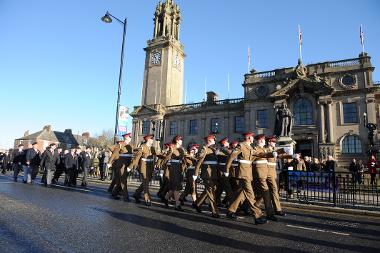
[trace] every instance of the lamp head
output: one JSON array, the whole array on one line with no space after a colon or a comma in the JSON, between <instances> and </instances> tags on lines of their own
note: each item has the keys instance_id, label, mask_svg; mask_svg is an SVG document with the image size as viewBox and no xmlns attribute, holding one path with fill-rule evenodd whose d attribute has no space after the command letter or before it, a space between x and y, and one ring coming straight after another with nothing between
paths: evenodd
<instances>
[{"instance_id":1,"label":"lamp head","mask_svg":"<svg viewBox=\"0 0 380 253\"><path fill-rule=\"evenodd\" d=\"M108 10L105 15L101 18L102 21L106 23L111 23L112 22L112 18L110 16Z\"/></svg>"}]
</instances>

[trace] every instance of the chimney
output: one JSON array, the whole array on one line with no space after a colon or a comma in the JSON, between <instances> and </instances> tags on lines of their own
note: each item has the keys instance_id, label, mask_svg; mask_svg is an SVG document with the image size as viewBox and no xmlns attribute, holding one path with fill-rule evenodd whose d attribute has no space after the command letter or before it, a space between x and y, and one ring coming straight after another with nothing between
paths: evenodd
<instances>
[{"instance_id":1,"label":"chimney","mask_svg":"<svg viewBox=\"0 0 380 253\"><path fill-rule=\"evenodd\" d=\"M64 132L66 134L72 134L72 129L65 129Z\"/></svg>"},{"instance_id":2,"label":"chimney","mask_svg":"<svg viewBox=\"0 0 380 253\"><path fill-rule=\"evenodd\" d=\"M207 93L207 103L213 103L217 101L218 100L218 96L215 92L211 91L210 91L208 92Z\"/></svg>"},{"instance_id":3,"label":"chimney","mask_svg":"<svg viewBox=\"0 0 380 253\"><path fill-rule=\"evenodd\" d=\"M28 136L29 134L30 136L29 131L30 130L28 130L24 132L24 137Z\"/></svg>"},{"instance_id":4,"label":"chimney","mask_svg":"<svg viewBox=\"0 0 380 253\"><path fill-rule=\"evenodd\" d=\"M45 130L49 132L52 131L51 125L45 125L43 128L43 130Z\"/></svg>"}]
</instances>

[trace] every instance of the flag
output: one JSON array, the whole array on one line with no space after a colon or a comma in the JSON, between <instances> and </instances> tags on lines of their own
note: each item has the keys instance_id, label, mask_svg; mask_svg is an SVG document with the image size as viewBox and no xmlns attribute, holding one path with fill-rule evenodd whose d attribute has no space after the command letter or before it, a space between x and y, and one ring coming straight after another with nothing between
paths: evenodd
<instances>
[{"instance_id":1,"label":"flag","mask_svg":"<svg viewBox=\"0 0 380 253\"><path fill-rule=\"evenodd\" d=\"M248 73L250 71L251 61L251 55L250 48L248 45Z\"/></svg>"},{"instance_id":2,"label":"flag","mask_svg":"<svg viewBox=\"0 0 380 253\"><path fill-rule=\"evenodd\" d=\"M362 27L362 25L360 25L360 37L361 45L364 46L364 33Z\"/></svg>"},{"instance_id":3,"label":"flag","mask_svg":"<svg viewBox=\"0 0 380 253\"><path fill-rule=\"evenodd\" d=\"M298 25L299 35L299 43L301 47L302 45L302 32L300 26L301 25Z\"/></svg>"}]
</instances>

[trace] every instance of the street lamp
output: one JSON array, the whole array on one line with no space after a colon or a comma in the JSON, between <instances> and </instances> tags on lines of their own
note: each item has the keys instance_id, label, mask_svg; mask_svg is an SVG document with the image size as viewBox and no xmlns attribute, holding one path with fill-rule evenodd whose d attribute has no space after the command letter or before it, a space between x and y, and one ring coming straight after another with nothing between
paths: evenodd
<instances>
[{"instance_id":1,"label":"street lamp","mask_svg":"<svg viewBox=\"0 0 380 253\"><path fill-rule=\"evenodd\" d=\"M111 14L107 11L105 15L101 18L102 21L106 23L111 23L113 18L123 25L123 35L121 51L120 68L119 72L118 89L117 103L115 124L114 137L114 144L116 141L117 130L118 124L118 118L120 103L121 90L122 78L123 66L124 52L125 38L127 26L127 20L126 18L122 21Z\"/></svg>"},{"instance_id":2,"label":"street lamp","mask_svg":"<svg viewBox=\"0 0 380 253\"><path fill-rule=\"evenodd\" d=\"M368 130L368 138L370 145L370 149L369 147L368 153L373 154L371 153L376 152L376 149L374 147L374 132L377 128L377 125L373 123L369 123L368 120L367 113L364 112L363 114L364 120L364 125Z\"/></svg>"}]
</instances>

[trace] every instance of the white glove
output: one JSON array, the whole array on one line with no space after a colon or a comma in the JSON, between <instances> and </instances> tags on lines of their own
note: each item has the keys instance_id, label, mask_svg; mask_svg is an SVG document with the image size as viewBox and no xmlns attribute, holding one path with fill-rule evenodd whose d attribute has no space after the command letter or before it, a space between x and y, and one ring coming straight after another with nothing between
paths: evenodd
<instances>
[{"instance_id":1,"label":"white glove","mask_svg":"<svg viewBox=\"0 0 380 253\"><path fill-rule=\"evenodd\" d=\"M110 168L111 166L111 164L107 164L107 168Z\"/></svg>"},{"instance_id":2,"label":"white glove","mask_svg":"<svg viewBox=\"0 0 380 253\"><path fill-rule=\"evenodd\" d=\"M224 176L227 177L229 176L229 173L228 172L224 172Z\"/></svg>"},{"instance_id":3,"label":"white glove","mask_svg":"<svg viewBox=\"0 0 380 253\"><path fill-rule=\"evenodd\" d=\"M194 175L192 176L194 181L198 178L198 177Z\"/></svg>"},{"instance_id":4,"label":"white glove","mask_svg":"<svg viewBox=\"0 0 380 253\"><path fill-rule=\"evenodd\" d=\"M276 151L273 151L273 154L274 158L277 158L278 154Z\"/></svg>"},{"instance_id":5,"label":"white glove","mask_svg":"<svg viewBox=\"0 0 380 253\"><path fill-rule=\"evenodd\" d=\"M128 166L127 168L127 172L130 172L131 170Z\"/></svg>"}]
</instances>

